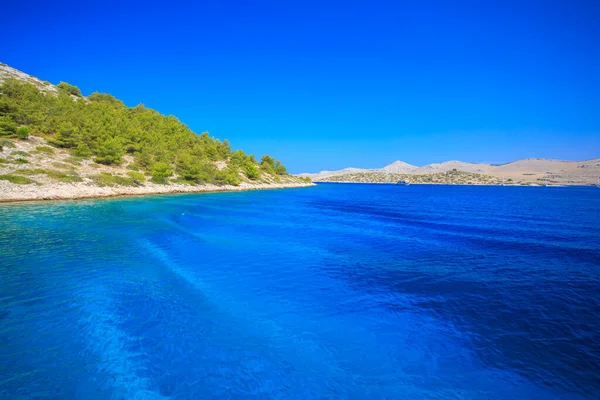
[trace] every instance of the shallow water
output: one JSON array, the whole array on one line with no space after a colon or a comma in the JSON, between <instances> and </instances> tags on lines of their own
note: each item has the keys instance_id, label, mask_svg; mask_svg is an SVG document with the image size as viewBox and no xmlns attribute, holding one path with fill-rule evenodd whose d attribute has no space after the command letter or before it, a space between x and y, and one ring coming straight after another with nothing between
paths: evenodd
<instances>
[{"instance_id":1,"label":"shallow water","mask_svg":"<svg viewBox=\"0 0 600 400\"><path fill-rule=\"evenodd\" d=\"M19 399L201 399L206 398L369 399L593 399L600 391L600 190L592 188L548 188L323 184L313 188L256 192L170 196L104 200L0 205L0 398Z\"/></svg>"}]
</instances>

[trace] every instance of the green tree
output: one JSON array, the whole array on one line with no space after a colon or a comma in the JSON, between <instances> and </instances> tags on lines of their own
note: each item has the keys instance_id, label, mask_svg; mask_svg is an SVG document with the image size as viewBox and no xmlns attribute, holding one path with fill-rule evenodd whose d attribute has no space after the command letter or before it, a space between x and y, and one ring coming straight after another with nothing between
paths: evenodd
<instances>
[{"instance_id":1,"label":"green tree","mask_svg":"<svg viewBox=\"0 0 600 400\"><path fill-rule=\"evenodd\" d=\"M88 145L85 143L79 143L74 153L75 153L76 156L85 158L89 157L93 154L90 149Z\"/></svg>"},{"instance_id":2,"label":"green tree","mask_svg":"<svg viewBox=\"0 0 600 400\"><path fill-rule=\"evenodd\" d=\"M238 175L237 168L232 167L230 166L220 171L216 171L214 179L214 183L220 185L224 184L236 186L240 184L240 180Z\"/></svg>"},{"instance_id":3,"label":"green tree","mask_svg":"<svg viewBox=\"0 0 600 400\"><path fill-rule=\"evenodd\" d=\"M148 169L154 162L154 158L152 154L150 154L149 150L145 149L143 149L143 150L136 154L136 163L143 167L143 168Z\"/></svg>"},{"instance_id":4,"label":"green tree","mask_svg":"<svg viewBox=\"0 0 600 400\"><path fill-rule=\"evenodd\" d=\"M275 171L277 175L287 175L287 168L280 164L276 167Z\"/></svg>"},{"instance_id":5,"label":"green tree","mask_svg":"<svg viewBox=\"0 0 600 400\"><path fill-rule=\"evenodd\" d=\"M134 171L128 171L127 174L131 179L135 185L139 185L143 183L146 180L144 174Z\"/></svg>"},{"instance_id":6,"label":"green tree","mask_svg":"<svg viewBox=\"0 0 600 400\"><path fill-rule=\"evenodd\" d=\"M123 148L119 139L115 138L111 138L100 144L96 151L96 156L95 161L98 163L108 165L114 165L122 163L122 157L124 154Z\"/></svg>"},{"instance_id":7,"label":"green tree","mask_svg":"<svg viewBox=\"0 0 600 400\"><path fill-rule=\"evenodd\" d=\"M152 176L151 181L157 183L163 184L167 182L167 178L169 178L173 173L169 165L165 163L160 162L153 165L151 171Z\"/></svg>"},{"instance_id":8,"label":"green tree","mask_svg":"<svg viewBox=\"0 0 600 400\"><path fill-rule=\"evenodd\" d=\"M177 168L177 172L182 179L190 182L199 183L204 180L207 180L202 169L200 165L196 164L185 164Z\"/></svg>"},{"instance_id":9,"label":"green tree","mask_svg":"<svg viewBox=\"0 0 600 400\"><path fill-rule=\"evenodd\" d=\"M57 88L64 91L69 94L80 97L82 96L81 92L79 88L73 85L69 84L65 82L60 82L57 86Z\"/></svg>"},{"instance_id":10,"label":"green tree","mask_svg":"<svg viewBox=\"0 0 600 400\"><path fill-rule=\"evenodd\" d=\"M109 94L108 94L96 92L93 93L87 97L88 100L92 102L104 103L109 104L115 106L124 106L124 103L113 96Z\"/></svg>"},{"instance_id":11,"label":"green tree","mask_svg":"<svg viewBox=\"0 0 600 400\"><path fill-rule=\"evenodd\" d=\"M253 164L247 164L245 167L244 171L247 177L252 180L256 180L260 178L260 173L257 167Z\"/></svg>"},{"instance_id":12,"label":"green tree","mask_svg":"<svg viewBox=\"0 0 600 400\"><path fill-rule=\"evenodd\" d=\"M25 140L29 137L29 133L30 131L28 127L26 126L20 126L16 131L15 136L20 139Z\"/></svg>"},{"instance_id":13,"label":"green tree","mask_svg":"<svg viewBox=\"0 0 600 400\"><path fill-rule=\"evenodd\" d=\"M76 127L72 123L64 121L66 122L62 122L58 128L55 138L50 141L58 147L65 148L71 148L77 145L79 140Z\"/></svg>"},{"instance_id":14,"label":"green tree","mask_svg":"<svg viewBox=\"0 0 600 400\"><path fill-rule=\"evenodd\" d=\"M233 152L232 152L230 156L230 163L239 167L243 166L249 161L249 157L241 150L237 150Z\"/></svg>"},{"instance_id":15,"label":"green tree","mask_svg":"<svg viewBox=\"0 0 600 400\"><path fill-rule=\"evenodd\" d=\"M261 169L266 172L272 175L276 174L275 173L275 162L274 158L268 155L263 155L261 159Z\"/></svg>"},{"instance_id":16,"label":"green tree","mask_svg":"<svg viewBox=\"0 0 600 400\"><path fill-rule=\"evenodd\" d=\"M271 168L275 168L275 159L272 157L268 155L263 155L261 159L261 165L267 165L273 167Z\"/></svg>"},{"instance_id":17,"label":"green tree","mask_svg":"<svg viewBox=\"0 0 600 400\"><path fill-rule=\"evenodd\" d=\"M17 130L17 126L15 122L11 116L6 115L0 117L0 135L5 136L13 136L15 135Z\"/></svg>"}]
</instances>

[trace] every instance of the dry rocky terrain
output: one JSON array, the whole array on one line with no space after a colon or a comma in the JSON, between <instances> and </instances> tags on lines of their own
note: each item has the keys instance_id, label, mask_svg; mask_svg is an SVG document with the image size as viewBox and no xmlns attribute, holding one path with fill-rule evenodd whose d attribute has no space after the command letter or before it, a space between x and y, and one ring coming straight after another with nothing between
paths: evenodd
<instances>
[{"instance_id":1,"label":"dry rocky terrain","mask_svg":"<svg viewBox=\"0 0 600 400\"><path fill-rule=\"evenodd\" d=\"M316 182L393 183L404 180L409 183L438 184L480 184L495 185L499 184L526 185L594 185L599 183L600 175L600 158L586 161L565 161L531 158L500 165L467 163L459 161L451 161L419 167L408 164L401 161L397 161L382 168L369 170L354 168L348 168L338 171L325 171L315 174L299 174L309 177Z\"/></svg>"},{"instance_id":2,"label":"dry rocky terrain","mask_svg":"<svg viewBox=\"0 0 600 400\"><path fill-rule=\"evenodd\" d=\"M52 147L41 137L31 136L26 140L0 138L0 202L57 199L72 199L98 197L110 197L124 195L138 195L168 193L184 193L270 189L308 186L312 184L294 176L274 176L263 173L260 180L252 181L240 174L241 184L237 186L227 185L192 185L178 181L175 175L168 184L159 184L148 181L149 177L138 171L132 164L133 160L131 156L124 156L125 162L118 166L109 166L98 164L91 160L74 157L66 150ZM225 167L225 162L215 162L216 167L220 169Z\"/></svg>"}]
</instances>

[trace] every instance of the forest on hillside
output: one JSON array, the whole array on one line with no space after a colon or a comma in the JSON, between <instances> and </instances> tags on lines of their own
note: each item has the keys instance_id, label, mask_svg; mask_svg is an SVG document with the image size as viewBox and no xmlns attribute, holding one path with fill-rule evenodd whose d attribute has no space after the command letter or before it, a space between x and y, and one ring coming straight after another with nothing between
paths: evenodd
<instances>
[{"instance_id":1,"label":"forest on hillside","mask_svg":"<svg viewBox=\"0 0 600 400\"><path fill-rule=\"evenodd\" d=\"M233 151L228 140L221 141L211 136L206 132L198 135L173 116L166 116L142 105L127 107L123 102L108 94L96 93L83 97L78 87L62 82L55 87L59 90L56 94L42 92L33 84L15 79L8 79L0 85L0 137L12 137L26 140L29 135L41 136L56 147L68 149L74 157L91 158L97 163L107 165L120 165L125 155L131 155L135 161L127 168L149 174L153 182L164 183L173 180L194 184L205 183L238 185L242 179L260 180L263 174L268 174L277 181L281 175L287 175L286 167L269 155L263 155L260 161L240 150ZM226 163L226 167L219 169L216 164L220 161Z\"/></svg>"}]
</instances>

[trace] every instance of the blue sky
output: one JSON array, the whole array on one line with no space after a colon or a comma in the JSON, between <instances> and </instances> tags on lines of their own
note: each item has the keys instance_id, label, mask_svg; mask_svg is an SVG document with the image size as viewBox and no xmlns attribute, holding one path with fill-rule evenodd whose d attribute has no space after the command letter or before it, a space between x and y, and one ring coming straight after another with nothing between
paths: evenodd
<instances>
[{"instance_id":1,"label":"blue sky","mask_svg":"<svg viewBox=\"0 0 600 400\"><path fill-rule=\"evenodd\" d=\"M113 2L108 1L40 2L4 0L0 49L0 61L55 84L62 80L79 86L85 95L95 91L111 93L131 106L142 103L166 114L173 114L197 132L205 131L259 157L266 152L282 160L292 173L348 167L379 167L398 159L418 165L453 159L475 162L504 162L526 157L585 159L600 157L600 4L596 0L544 1L529 0L431 1L307 1Z\"/></svg>"}]
</instances>

